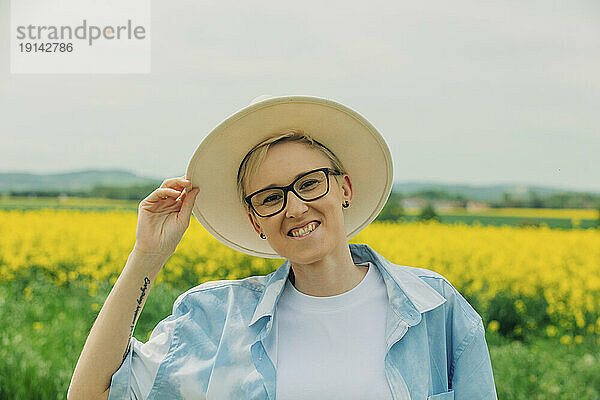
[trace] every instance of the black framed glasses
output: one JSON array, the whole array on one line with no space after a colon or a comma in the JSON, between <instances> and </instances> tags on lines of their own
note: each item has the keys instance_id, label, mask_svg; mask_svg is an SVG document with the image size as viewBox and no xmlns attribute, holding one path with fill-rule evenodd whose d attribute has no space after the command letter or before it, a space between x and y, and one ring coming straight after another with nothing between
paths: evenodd
<instances>
[{"instance_id":1,"label":"black framed glasses","mask_svg":"<svg viewBox=\"0 0 600 400\"><path fill-rule=\"evenodd\" d=\"M292 191L297 197L304 201L314 201L326 195L329 191L329 175L341 175L341 172L326 167L309 171L296 178L290 185L283 187L269 187L255 192L245 197L246 201L256 214L262 217L268 217L277 214L283 210L287 203L287 198L288 192Z\"/></svg>"}]
</instances>

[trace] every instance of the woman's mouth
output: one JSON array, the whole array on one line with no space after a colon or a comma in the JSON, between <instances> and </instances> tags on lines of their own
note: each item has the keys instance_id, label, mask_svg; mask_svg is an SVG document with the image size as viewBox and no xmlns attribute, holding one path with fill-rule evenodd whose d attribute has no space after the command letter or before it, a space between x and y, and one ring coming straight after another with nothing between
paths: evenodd
<instances>
[{"instance_id":1,"label":"woman's mouth","mask_svg":"<svg viewBox=\"0 0 600 400\"><path fill-rule=\"evenodd\" d=\"M300 239L307 237L320 225L320 222L316 221L311 221L311 222L307 224L302 227L290 230L287 235L293 238Z\"/></svg>"}]
</instances>

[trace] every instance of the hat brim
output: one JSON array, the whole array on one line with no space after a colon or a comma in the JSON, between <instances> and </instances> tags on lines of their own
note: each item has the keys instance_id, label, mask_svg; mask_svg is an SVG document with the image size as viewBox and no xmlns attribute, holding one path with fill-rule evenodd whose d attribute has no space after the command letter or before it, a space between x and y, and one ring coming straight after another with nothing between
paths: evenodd
<instances>
[{"instance_id":1,"label":"hat brim","mask_svg":"<svg viewBox=\"0 0 600 400\"><path fill-rule=\"evenodd\" d=\"M388 199L393 184L393 164L389 148L380 133L361 115L345 106L329 99L306 96L286 96L270 98L248 106L227 118L209 133L197 148L188 165L186 175L193 187L200 188L193 209L194 216L214 237L231 248L250 255L271 258L282 258L265 240L261 240L251 225L247 212L238 195L236 181L239 167L247 152L262 140L290 128L301 129L328 148L340 159L351 179L354 193L351 206L344 210L345 231L348 239L357 234L376 218Z\"/></svg>"}]
</instances>

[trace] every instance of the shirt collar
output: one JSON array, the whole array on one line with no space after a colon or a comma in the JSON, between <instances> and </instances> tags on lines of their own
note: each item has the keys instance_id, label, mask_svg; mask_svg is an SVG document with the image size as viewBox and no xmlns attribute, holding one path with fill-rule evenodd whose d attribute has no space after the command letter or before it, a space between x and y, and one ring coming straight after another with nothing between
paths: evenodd
<instances>
[{"instance_id":1,"label":"shirt collar","mask_svg":"<svg viewBox=\"0 0 600 400\"><path fill-rule=\"evenodd\" d=\"M370 262L377 266L382 274L390 301L390 305L397 315L406 322L409 326L413 326L420 322L422 313L433 309L446 302L445 298L419 277L404 267L399 268L388 261L365 244L349 244L351 255L355 264ZM258 303L250 323L249 327L253 325L263 317L269 317L263 337L270 332L272 317L275 312L277 302L283 291L285 283L288 277L290 266L289 259L284 264L271 274L267 280L264 291Z\"/></svg>"}]
</instances>

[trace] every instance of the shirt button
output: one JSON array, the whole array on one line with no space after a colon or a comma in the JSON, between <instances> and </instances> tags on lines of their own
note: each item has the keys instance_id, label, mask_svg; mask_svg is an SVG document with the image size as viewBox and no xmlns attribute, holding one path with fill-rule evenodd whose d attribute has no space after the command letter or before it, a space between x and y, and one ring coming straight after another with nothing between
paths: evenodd
<instances>
[{"instance_id":1,"label":"shirt button","mask_svg":"<svg viewBox=\"0 0 600 400\"><path fill-rule=\"evenodd\" d=\"M403 317L408 320L411 320L415 318L415 314L412 312L408 312L404 314Z\"/></svg>"}]
</instances>

